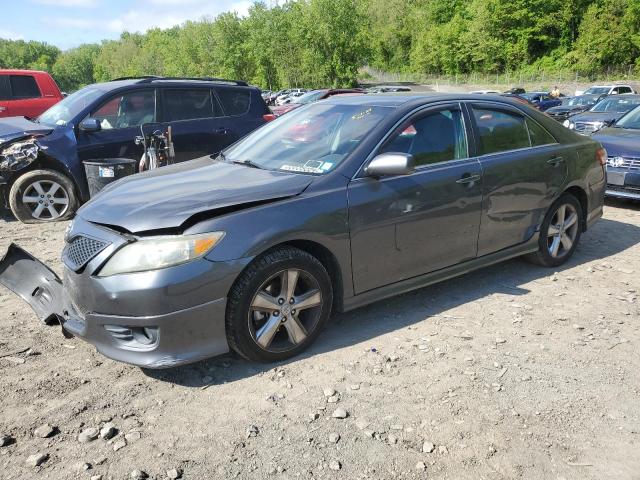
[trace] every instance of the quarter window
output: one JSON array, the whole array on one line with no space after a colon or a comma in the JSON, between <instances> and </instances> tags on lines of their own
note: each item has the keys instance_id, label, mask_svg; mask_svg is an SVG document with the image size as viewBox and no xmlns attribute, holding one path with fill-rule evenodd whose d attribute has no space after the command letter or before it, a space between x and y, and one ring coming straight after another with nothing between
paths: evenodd
<instances>
[{"instance_id":1,"label":"quarter window","mask_svg":"<svg viewBox=\"0 0 640 480\"><path fill-rule=\"evenodd\" d=\"M530 147L529 135L524 116L500 110L473 107L473 113L479 131L480 149L480 154L483 155Z\"/></svg>"},{"instance_id":2,"label":"quarter window","mask_svg":"<svg viewBox=\"0 0 640 480\"><path fill-rule=\"evenodd\" d=\"M414 156L416 166L420 166L460 159L467 157L467 145L461 111L456 109L446 109L420 117L403 126L382 148L380 153L391 152L407 153Z\"/></svg>"},{"instance_id":3,"label":"quarter window","mask_svg":"<svg viewBox=\"0 0 640 480\"><path fill-rule=\"evenodd\" d=\"M41 94L34 77L27 75L10 75L10 81L13 99L18 99L39 98Z\"/></svg>"},{"instance_id":4,"label":"quarter window","mask_svg":"<svg viewBox=\"0 0 640 480\"><path fill-rule=\"evenodd\" d=\"M557 140L548 132L541 126L536 122L528 118L527 117L526 122L529 132L532 147L553 144L557 143Z\"/></svg>"},{"instance_id":5,"label":"quarter window","mask_svg":"<svg viewBox=\"0 0 640 480\"><path fill-rule=\"evenodd\" d=\"M244 114L249 110L251 93L249 90L240 88L228 87L216 87L216 92L227 116L235 116Z\"/></svg>"},{"instance_id":6,"label":"quarter window","mask_svg":"<svg viewBox=\"0 0 640 480\"><path fill-rule=\"evenodd\" d=\"M164 91L164 109L166 121L173 121L208 118L220 116L219 107L215 101L215 112L210 89L171 89Z\"/></svg>"},{"instance_id":7,"label":"quarter window","mask_svg":"<svg viewBox=\"0 0 640 480\"><path fill-rule=\"evenodd\" d=\"M99 120L103 129L127 128L155 122L155 96L154 91L137 91L116 96L112 98L91 114L91 117Z\"/></svg>"}]
</instances>

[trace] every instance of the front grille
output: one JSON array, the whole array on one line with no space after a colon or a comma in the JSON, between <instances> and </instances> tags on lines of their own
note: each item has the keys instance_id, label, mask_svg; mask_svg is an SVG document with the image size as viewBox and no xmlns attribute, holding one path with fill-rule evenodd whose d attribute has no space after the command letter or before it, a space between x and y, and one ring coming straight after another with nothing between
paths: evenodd
<instances>
[{"instance_id":1,"label":"front grille","mask_svg":"<svg viewBox=\"0 0 640 480\"><path fill-rule=\"evenodd\" d=\"M608 166L619 168L627 169L633 171L640 171L640 157L630 157L612 156L608 156Z\"/></svg>"},{"instance_id":2,"label":"front grille","mask_svg":"<svg viewBox=\"0 0 640 480\"><path fill-rule=\"evenodd\" d=\"M73 238L64 248L62 257L65 264L74 271L78 271L106 247L108 243L81 235Z\"/></svg>"},{"instance_id":3,"label":"front grille","mask_svg":"<svg viewBox=\"0 0 640 480\"><path fill-rule=\"evenodd\" d=\"M600 123L586 122L575 122L575 130L576 132L584 135L588 135L598 130L600 126Z\"/></svg>"}]
</instances>

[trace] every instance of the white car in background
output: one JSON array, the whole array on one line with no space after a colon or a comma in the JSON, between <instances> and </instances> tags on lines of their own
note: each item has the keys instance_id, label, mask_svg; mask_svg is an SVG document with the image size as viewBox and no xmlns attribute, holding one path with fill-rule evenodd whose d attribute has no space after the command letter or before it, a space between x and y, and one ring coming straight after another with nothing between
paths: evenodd
<instances>
[{"instance_id":1,"label":"white car in background","mask_svg":"<svg viewBox=\"0 0 640 480\"><path fill-rule=\"evenodd\" d=\"M477 90L469 92L471 94L499 94L502 92L495 90Z\"/></svg>"},{"instance_id":2,"label":"white car in background","mask_svg":"<svg viewBox=\"0 0 640 480\"><path fill-rule=\"evenodd\" d=\"M603 95L626 94L632 94L636 93L633 88L629 85L615 84L617 85L599 85L593 86L584 91L578 90L575 91L575 96L586 95Z\"/></svg>"}]
</instances>

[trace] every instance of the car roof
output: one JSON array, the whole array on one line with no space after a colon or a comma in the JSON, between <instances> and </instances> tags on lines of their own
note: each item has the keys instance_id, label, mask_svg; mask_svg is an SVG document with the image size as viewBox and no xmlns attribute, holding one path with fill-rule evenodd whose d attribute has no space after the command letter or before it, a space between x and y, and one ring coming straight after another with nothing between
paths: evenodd
<instances>
[{"instance_id":1,"label":"car roof","mask_svg":"<svg viewBox=\"0 0 640 480\"><path fill-rule=\"evenodd\" d=\"M640 100L640 94L624 94L622 95L609 95L603 98L602 100L616 99L625 100L631 99Z\"/></svg>"},{"instance_id":2,"label":"car roof","mask_svg":"<svg viewBox=\"0 0 640 480\"><path fill-rule=\"evenodd\" d=\"M421 105L419 104L452 101L495 101L512 105L522 105L522 103L500 95L487 94L480 97L474 94L457 94L447 93L425 92L424 94L406 93L376 94L335 95L323 101L325 104L375 106L397 107L407 106L412 104Z\"/></svg>"},{"instance_id":3,"label":"car roof","mask_svg":"<svg viewBox=\"0 0 640 480\"><path fill-rule=\"evenodd\" d=\"M17 69L0 69L0 74L48 74L47 72L39 70Z\"/></svg>"},{"instance_id":4,"label":"car roof","mask_svg":"<svg viewBox=\"0 0 640 480\"><path fill-rule=\"evenodd\" d=\"M258 87L250 86L243 82L232 80L214 80L205 78L201 79L181 78L143 77L139 78L130 78L118 79L106 82L98 83L90 85L91 86L104 91L109 91L121 88L133 86L205 86L230 86L258 90Z\"/></svg>"}]
</instances>

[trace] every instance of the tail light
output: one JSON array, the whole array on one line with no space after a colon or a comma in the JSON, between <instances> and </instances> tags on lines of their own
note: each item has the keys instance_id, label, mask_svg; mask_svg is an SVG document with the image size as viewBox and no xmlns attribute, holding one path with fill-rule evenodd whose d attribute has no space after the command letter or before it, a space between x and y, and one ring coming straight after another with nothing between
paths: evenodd
<instances>
[{"instance_id":1,"label":"tail light","mask_svg":"<svg viewBox=\"0 0 640 480\"><path fill-rule=\"evenodd\" d=\"M607 153L605 149L601 147L596 150L596 159L600 164L602 167L606 166L607 162Z\"/></svg>"},{"instance_id":2,"label":"tail light","mask_svg":"<svg viewBox=\"0 0 640 480\"><path fill-rule=\"evenodd\" d=\"M274 120L277 118L275 114L269 113L270 114L265 114L263 115L263 119L267 122L269 122Z\"/></svg>"}]
</instances>

